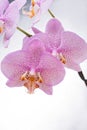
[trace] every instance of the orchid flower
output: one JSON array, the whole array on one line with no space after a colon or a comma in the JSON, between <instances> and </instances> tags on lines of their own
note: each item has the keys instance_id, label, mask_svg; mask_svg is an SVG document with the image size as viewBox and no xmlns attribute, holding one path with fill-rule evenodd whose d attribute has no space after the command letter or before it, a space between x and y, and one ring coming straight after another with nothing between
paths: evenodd
<instances>
[{"instance_id":1,"label":"orchid flower","mask_svg":"<svg viewBox=\"0 0 87 130\"><path fill-rule=\"evenodd\" d=\"M66 31L64 31L60 23L57 19L52 19L47 23L46 28L46 29L45 33L41 33L38 29L34 28L35 27L32 28L35 33L37 33L37 37L38 37L44 42L46 50L51 53L59 59L60 59L61 62L67 67L75 70L79 72L81 69L79 65L82 62L87 59L87 45L85 41L79 36L76 34L72 32Z\"/></svg>"},{"instance_id":2,"label":"orchid flower","mask_svg":"<svg viewBox=\"0 0 87 130\"><path fill-rule=\"evenodd\" d=\"M80 67L80 63L81 63L85 60L87 59L87 45L86 43L81 37L74 33L73 32L65 31L64 30L61 24L58 20L54 18L55 19L51 19L48 23L47 22L46 29L45 33L43 33L36 28L32 27L33 31L37 34L37 38L38 36L42 42L43 41L45 45L46 50L52 54L53 55L57 57L57 59L61 59L60 60L64 65L64 66L74 70L77 71L82 79L83 80L84 80L86 85L87 85L87 81L85 79L83 75Z\"/></svg>"},{"instance_id":3,"label":"orchid flower","mask_svg":"<svg viewBox=\"0 0 87 130\"><path fill-rule=\"evenodd\" d=\"M19 9L21 9L21 7L25 4L26 0L22 0L22 2L21 2L18 0L12 1L14 2L9 3L8 0L4 0L0 2L0 35L4 35L3 42L5 43L5 47L9 46L8 45L9 39L11 38L15 31L18 24L19 18Z\"/></svg>"},{"instance_id":4,"label":"orchid flower","mask_svg":"<svg viewBox=\"0 0 87 130\"><path fill-rule=\"evenodd\" d=\"M12 87L16 87L25 86L28 90L29 93L33 93L36 88L38 88L42 90L46 93L50 95L51 93L52 95L52 86L56 85L62 81L64 77L65 73L64 67L63 66L60 61L59 61L53 56L47 52L45 52L45 49L43 45L39 39L35 39L35 38L30 41L30 43L29 48L25 48L22 50L21 50L14 52L11 53L6 56L1 63L1 69L4 75L8 78L7 85L7 86Z\"/></svg>"},{"instance_id":5,"label":"orchid flower","mask_svg":"<svg viewBox=\"0 0 87 130\"><path fill-rule=\"evenodd\" d=\"M54 0L31 0L31 4L29 10L30 11L26 11L25 7L26 9L26 5L23 9L23 14L27 16L28 16L28 17L33 19L33 23L32 26L40 20L41 15L43 15L49 8L53 1Z\"/></svg>"}]
</instances>

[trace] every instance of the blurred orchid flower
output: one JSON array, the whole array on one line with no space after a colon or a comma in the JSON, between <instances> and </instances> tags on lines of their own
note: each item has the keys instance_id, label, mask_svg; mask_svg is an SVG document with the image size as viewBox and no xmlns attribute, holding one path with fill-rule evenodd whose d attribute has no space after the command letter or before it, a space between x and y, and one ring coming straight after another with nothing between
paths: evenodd
<instances>
[{"instance_id":1,"label":"blurred orchid flower","mask_svg":"<svg viewBox=\"0 0 87 130\"><path fill-rule=\"evenodd\" d=\"M21 2L18 0L12 1L14 2L9 3L8 0L4 0L0 2L0 35L4 35L3 41L6 48L8 45L9 40L14 33L16 28L18 24L19 18L19 9L21 9L21 7L25 4L26 0L22 0L22 2Z\"/></svg>"},{"instance_id":2,"label":"blurred orchid flower","mask_svg":"<svg viewBox=\"0 0 87 130\"><path fill-rule=\"evenodd\" d=\"M35 39L30 40L29 48L23 48L23 50L17 51L9 54L5 57L1 63L1 69L3 73L8 79L7 86L12 87L17 87L24 86L28 89L29 93L33 93L36 88L38 88L42 90L46 93L50 95L51 93L52 95L52 86L56 85L62 81L64 77L65 73L64 67L63 66L60 61L59 61L53 56L46 52L44 47L40 40L33 38Z\"/></svg>"},{"instance_id":3,"label":"blurred orchid flower","mask_svg":"<svg viewBox=\"0 0 87 130\"><path fill-rule=\"evenodd\" d=\"M33 18L33 22L32 26L40 20L41 15L43 15L49 8L53 1L54 0L31 0L31 4L28 12L26 9L26 5L23 9L23 14L28 16L29 18Z\"/></svg>"},{"instance_id":4,"label":"blurred orchid flower","mask_svg":"<svg viewBox=\"0 0 87 130\"><path fill-rule=\"evenodd\" d=\"M65 31L64 30L61 24L58 20L54 18L55 19L52 19L48 22L46 26L46 30L45 33L43 33L36 28L34 27L32 28L34 32L41 41L43 41L44 44L47 51L51 53L52 53L52 55L56 56L64 65L65 66L74 70L79 71L81 70L80 66L78 65L82 62L87 59L87 45L86 43L81 37L74 33L73 32Z\"/></svg>"}]
</instances>

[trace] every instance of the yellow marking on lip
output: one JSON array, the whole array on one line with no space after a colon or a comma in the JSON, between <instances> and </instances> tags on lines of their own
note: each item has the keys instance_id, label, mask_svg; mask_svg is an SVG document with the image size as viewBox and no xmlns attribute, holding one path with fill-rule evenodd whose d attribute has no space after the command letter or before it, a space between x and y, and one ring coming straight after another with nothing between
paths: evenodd
<instances>
[{"instance_id":1,"label":"yellow marking on lip","mask_svg":"<svg viewBox=\"0 0 87 130\"><path fill-rule=\"evenodd\" d=\"M32 10L30 10L28 14L31 19L34 15L35 17L35 12L33 7Z\"/></svg>"},{"instance_id":2,"label":"yellow marking on lip","mask_svg":"<svg viewBox=\"0 0 87 130\"><path fill-rule=\"evenodd\" d=\"M40 8L37 3L38 2L36 2L33 0L31 0L31 5L29 11L25 10L27 9L22 9L22 13L25 15L26 15L30 18L31 18L37 15L39 11L39 7Z\"/></svg>"},{"instance_id":3,"label":"yellow marking on lip","mask_svg":"<svg viewBox=\"0 0 87 130\"><path fill-rule=\"evenodd\" d=\"M30 11L22 10L22 12L25 16L26 15L31 18L35 16L35 11L33 6L32 9Z\"/></svg>"},{"instance_id":4,"label":"yellow marking on lip","mask_svg":"<svg viewBox=\"0 0 87 130\"><path fill-rule=\"evenodd\" d=\"M62 53L59 54L60 60L63 64L66 64L66 59L63 55Z\"/></svg>"},{"instance_id":5,"label":"yellow marking on lip","mask_svg":"<svg viewBox=\"0 0 87 130\"><path fill-rule=\"evenodd\" d=\"M28 72L27 71L20 77L21 81L25 81L24 85L28 90L30 94L33 93L36 88L39 88L39 83L42 83L43 81L39 73L32 75Z\"/></svg>"}]
</instances>

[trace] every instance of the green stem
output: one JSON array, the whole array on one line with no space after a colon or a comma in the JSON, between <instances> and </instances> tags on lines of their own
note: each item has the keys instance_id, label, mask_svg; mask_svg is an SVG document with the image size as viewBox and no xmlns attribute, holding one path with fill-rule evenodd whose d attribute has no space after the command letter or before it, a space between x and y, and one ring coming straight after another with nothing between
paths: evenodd
<instances>
[{"instance_id":1,"label":"green stem","mask_svg":"<svg viewBox=\"0 0 87 130\"><path fill-rule=\"evenodd\" d=\"M28 33L19 27L17 27L17 29L29 37L33 36L32 35Z\"/></svg>"},{"instance_id":2,"label":"green stem","mask_svg":"<svg viewBox=\"0 0 87 130\"><path fill-rule=\"evenodd\" d=\"M54 14L48 9L49 14L54 18L55 18Z\"/></svg>"}]
</instances>

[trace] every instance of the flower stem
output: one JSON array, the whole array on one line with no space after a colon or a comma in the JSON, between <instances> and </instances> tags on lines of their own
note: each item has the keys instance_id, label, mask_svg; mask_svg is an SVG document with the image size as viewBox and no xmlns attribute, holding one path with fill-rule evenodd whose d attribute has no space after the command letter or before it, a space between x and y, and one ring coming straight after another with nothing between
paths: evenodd
<instances>
[{"instance_id":1,"label":"flower stem","mask_svg":"<svg viewBox=\"0 0 87 130\"><path fill-rule=\"evenodd\" d=\"M84 82L87 87L87 81L84 76L82 71L78 72L78 73L80 77Z\"/></svg>"},{"instance_id":2,"label":"flower stem","mask_svg":"<svg viewBox=\"0 0 87 130\"><path fill-rule=\"evenodd\" d=\"M29 37L33 36L32 35L28 33L19 27L17 27L17 29Z\"/></svg>"},{"instance_id":3,"label":"flower stem","mask_svg":"<svg viewBox=\"0 0 87 130\"><path fill-rule=\"evenodd\" d=\"M54 18L55 18L54 14L48 9L49 14Z\"/></svg>"}]
</instances>

